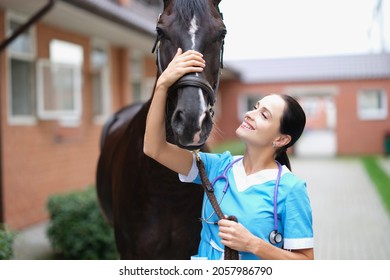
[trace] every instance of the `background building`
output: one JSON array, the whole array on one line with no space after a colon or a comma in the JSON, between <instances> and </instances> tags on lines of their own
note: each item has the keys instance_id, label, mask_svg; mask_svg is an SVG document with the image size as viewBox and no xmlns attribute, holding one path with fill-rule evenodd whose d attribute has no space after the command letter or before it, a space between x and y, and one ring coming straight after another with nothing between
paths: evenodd
<instances>
[{"instance_id":1,"label":"background building","mask_svg":"<svg viewBox=\"0 0 390 280\"><path fill-rule=\"evenodd\" d=\"M273 92L289 94L297 98L305 110L307 118L307 123L305 131L302 137L298 142L295 150L297 156L319 156L384 154L384 137L390 133L390 116L389 112L390 102L389 94L390 90L390 53L385 53L374 54L339 56L309 57L277 59L268 59L245 61L234 61L227 63L227 66L240 74L239 80L226 82L221 86L222 98L219 103L223 111L218 122L219 129L224 132L223 139L235 139L235 128L242 122L244 112L252 108L256 101L265 95Z\"/></svg>"},{"instance_id":2,"label":"background building","mask_svg":"<svg viewBox=\"0 0 390 280\"><path fill-rule=\"evenodd\" d=\"M136 101L149 99L156 75L154 55L150 54L154 38L155 22L161 8L158 2L83 0L72 1L14 0L0 0L0 42L7 38L21 26L33 18L36 13L51 3L52 5L46 14L12 42L0 55L1 152L0 163L2 174L0 181L0 222L5 222L12 228L20 228L47 218L46 201L50 194L83 188L94 183L96 165L99 153L99 142L102 125L110 114L123 106Z\"/></svg>"}]
</instances>

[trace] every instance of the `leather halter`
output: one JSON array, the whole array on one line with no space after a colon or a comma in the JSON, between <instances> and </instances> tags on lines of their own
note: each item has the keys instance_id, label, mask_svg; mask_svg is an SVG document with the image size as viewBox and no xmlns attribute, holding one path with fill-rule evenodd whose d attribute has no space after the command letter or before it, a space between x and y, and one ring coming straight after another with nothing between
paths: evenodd
<instances>
[{"instance_id":1,"label":"leather halter","mask_svg":"<svg viewBox=\"0 0 390 280\"><path fill-rule=\"evenodd\" d=\"M221 73L220 72L223 67L223 65L224 39L221 44L220 57L220 63L218 71L218 75L216 83L214 89L207 80L198 76L192 75L193 74L188 74L182 77L177 81L170 87L169 91L173 91L179 88L188 86L192 86L201 88L202 90L206 92L209 98L209 101L211 108L213 107L216 101L216 96L219 86ZM161 63L160 54L160 37L157 33L156 38L154 45L152 49L152 53L157 52L157 59L156 63L158 68L158 72L159 76L163 71ZM217 8L222 20L223 20L223 16L218 7ZM161 14L159 14L157 22L158 22L160 18ZM213 116L212 109L210 111Z\"/></svg>"}]
</instances>

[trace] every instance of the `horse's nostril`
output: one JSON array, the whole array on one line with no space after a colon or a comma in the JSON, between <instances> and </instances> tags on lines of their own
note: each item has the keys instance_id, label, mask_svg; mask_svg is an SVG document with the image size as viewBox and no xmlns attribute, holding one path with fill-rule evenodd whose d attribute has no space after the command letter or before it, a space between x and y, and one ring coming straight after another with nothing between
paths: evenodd
<instances>
[{"instance_id":1,"label":"horse's nostril","mask_svg":"<svg viewBox=\"0 0 390 280\"><path fill-rule=\"evenodd\" d=\"M172 126L175 131L180 135L184 128L185 118L185 113L184 115L183 111L177 110L174 114L172 118Z\"/></svg>"},{"instance_id":2,"label":"horse's nostril","mask_svg":"<svg viewBox=\"0 0 390 280\"><path fill-rule=\"evenodd\" d=\"M173 122L176 123L182 123L184 120L184 114L183 112L178 110L175 114L173 118Z\"/></svg>"}]
</instances>

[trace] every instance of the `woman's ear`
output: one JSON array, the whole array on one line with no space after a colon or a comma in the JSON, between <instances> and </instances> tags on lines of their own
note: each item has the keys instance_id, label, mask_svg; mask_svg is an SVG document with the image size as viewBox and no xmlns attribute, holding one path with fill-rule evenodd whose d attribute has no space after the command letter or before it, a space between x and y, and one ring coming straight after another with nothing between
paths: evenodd
<instances>
[{"instance_id":1,"label":"woman's ear","mask_svg":"<svg viewBox=\"0 0 390 280\"><path fill-rule=\"evenodd\" d=\"M280 136L276 138L273 142L273 146L277 148L280 148L285 146L289 144L291 140L291 136L289 135L280 135Z\"/></svg>"}]
</instances>

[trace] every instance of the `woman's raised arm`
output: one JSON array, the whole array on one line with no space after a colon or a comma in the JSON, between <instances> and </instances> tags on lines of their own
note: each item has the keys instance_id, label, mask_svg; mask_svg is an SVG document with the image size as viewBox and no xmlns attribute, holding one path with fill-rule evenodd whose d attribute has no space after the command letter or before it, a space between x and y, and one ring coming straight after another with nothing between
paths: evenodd
<instances>
[{"instance_id":1,"label":"woman's raised arm","mask_svg":"<svg viewBox=\"0 0 390 280\"><path fill-rule=\"evenodd\" d=\"M200 53L191 50L183 53L180 47L175 56L166 69L160 76L155 87L153 99L147 116L143 150L146 155L154 159L168 168L180 174L187 175L191 168L193 160L192 153L166 141L165 114L166 101L169 87L177 80L185 74L193 72L201 72L205 66L205 62Z\"/></svg>"}]
</instances>

